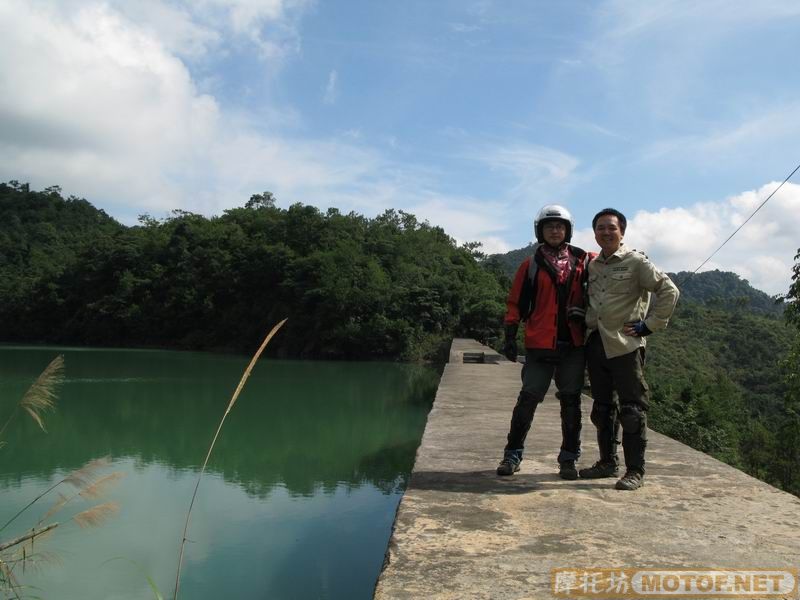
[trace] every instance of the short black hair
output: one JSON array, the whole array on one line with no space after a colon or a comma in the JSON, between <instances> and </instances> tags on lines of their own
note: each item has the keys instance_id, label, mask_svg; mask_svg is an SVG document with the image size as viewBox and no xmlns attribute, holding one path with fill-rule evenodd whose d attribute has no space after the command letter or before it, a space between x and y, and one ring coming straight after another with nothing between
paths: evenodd
<instances>
[{"instance_id":1,"label":"short black hair","mask_svg":"<svg viewBox=\"0 0 800 600\"><path fill-rule=\"evenodd\" d=\"M595 215L592 221L592 229L595 230L596 228L596 224L600 217L606 215L616 216L620 225L620 229L623 235L625 234L627 224L627 220L623 213L615 209L611 208L604 208Z\"/></svg>"}]
</instances>

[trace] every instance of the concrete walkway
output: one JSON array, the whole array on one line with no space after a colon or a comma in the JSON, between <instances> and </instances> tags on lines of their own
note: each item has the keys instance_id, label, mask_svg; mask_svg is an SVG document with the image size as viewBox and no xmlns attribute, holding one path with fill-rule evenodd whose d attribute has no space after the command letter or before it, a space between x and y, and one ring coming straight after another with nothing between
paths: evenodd
<instances>
[{"instance_id":1,"label":"concrete walkway","mask_svg":"<svg viewBox=\"0 0 800 600\"><path fill-rule=\"evenodd\" d=\"M613 490L614 479L564 481L557 477L557 456L560 443L559 407L552 390L537 412L520 472L508 479L495 476L520 383L520 365L503 360L496 364L463 364L463 351L493 352L471 340L454 340L450 363L446 366L418 453L410 483L400 505L384 568L375 590L376 599L413 598L554 598L550 578L552 568L707 568L758 569L800 567L800 499L776 489L718 461L655 432L650 432L645 487L632 493ZM598 458L593 426L588 419L592 400L584 398L583 454L579 466L589 466Z\"/></svg>"}]
</instances>

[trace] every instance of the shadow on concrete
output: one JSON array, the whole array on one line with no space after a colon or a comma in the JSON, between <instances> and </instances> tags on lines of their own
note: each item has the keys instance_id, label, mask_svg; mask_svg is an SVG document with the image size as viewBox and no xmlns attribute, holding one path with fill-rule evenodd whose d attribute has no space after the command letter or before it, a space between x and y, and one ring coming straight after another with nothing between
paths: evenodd
<instances>
[{"instance_id":1,"label":"shadow on concrete","mask_svg":"<svg viewBox=\"0 0 800 600\"><path fill-rule=\"evenodd\" d=\"M518 473L511 477L499 477L493 469L489 470L463 472L417 471L413 472L409 486L419 490L430 490L457 493L502 494L512 495L532 493L573 487L577 489L607 488L614 483L615 479L581 480L568 481L560 479L557 473L535 474L526 474Z\"/></svg>"}]
</instances>

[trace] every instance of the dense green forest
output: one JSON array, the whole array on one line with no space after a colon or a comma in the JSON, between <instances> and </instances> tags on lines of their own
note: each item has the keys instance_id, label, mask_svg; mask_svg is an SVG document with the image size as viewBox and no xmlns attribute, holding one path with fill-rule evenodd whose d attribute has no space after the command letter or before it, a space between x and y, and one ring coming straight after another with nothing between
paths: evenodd
<instances>
[{"instance_id":1,"label":"dense green forest","mask_svg":"<svg viewBox=\"0 0 800 600\"><path fill-rule=\"evenodd\" d=\"M298 204L282 210L269 192L252 196L245 206L211 218L178 210L162 221L143 215L137 226L125 227L81 198L63 198L58 187L32 192L25 183L0 184L0 334L1 341L253 351L269 327L286 316L290 320L268 350L282 357L415 359L435 357L455 334L486 339L499 331L505 291L503 275L480 265L474 245L459 246L445 232L401 211L389 210L374 219Z\"/></svg>"},{"instance_id":2,"label":"dense green forest","mask_svg":"<svg viewBox=\"0 0 800 600\"><path fill-rule=\"evenodd\" d=\"M682 295L668 329L648 338L646 374L652 392L649 423L652 428L795 494L800 494L800 324L799 262L795 265L792 289L783 302L755 289L733 272L708 271L694 275L684 272L670 275L681 288ZM510 275L530 252L529 247L490 257L496 267Z\"/></svg>"}]
</instances>

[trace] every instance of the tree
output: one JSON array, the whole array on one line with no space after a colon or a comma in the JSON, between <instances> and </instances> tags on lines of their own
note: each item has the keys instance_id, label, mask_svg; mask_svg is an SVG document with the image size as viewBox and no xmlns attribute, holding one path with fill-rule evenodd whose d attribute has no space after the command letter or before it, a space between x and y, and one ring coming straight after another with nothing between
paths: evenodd
<instances>
[{"instance_id":1,"label":"tree","mask_svg":"<svg viewBox=\"0 0 800 600\"><path fill-rule=\"evenodd\" d=\"M797 330L793 346L786 359L782 364L788 388L787 397L787 404L796 414L800 412L800 248L795 257L795 264L793 268L792 283L788 292L783 298L787 305L784 315L788 324Z\"/></svg>"},{"instance_id":2,"label":"tree","mask_svg":"<svg viewBox=\"0 0 800 600\"><path fill-rule=\"evenodd\" d=\"M276 203L276 199L272 193L268 191L266 191L261 194L256 194L252 195L245 205L245 208L250 209L271 208L275 208Z\"/></svg>"}]
</instances>

